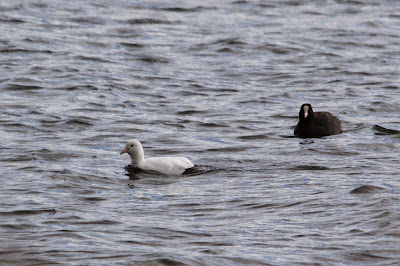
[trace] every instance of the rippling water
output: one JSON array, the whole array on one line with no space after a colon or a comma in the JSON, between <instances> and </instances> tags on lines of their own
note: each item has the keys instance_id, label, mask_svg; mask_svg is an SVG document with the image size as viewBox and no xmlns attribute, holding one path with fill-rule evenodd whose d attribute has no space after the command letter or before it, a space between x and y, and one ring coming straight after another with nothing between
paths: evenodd
<instances>
[{"instance_id":1,"label":"rippling water","mask_svg":"<svg viewBox=\"0 0 400 266\"><path fill-rule=\"evenodd\" d=\"M394 264L400 261L400 199L399 195L400 149L400 88L400 6L398 1L154 1L18 1L3 0L0 4L0 133L1 174L0 185L0 263L5 264L197 264L223 265L236 264ZM193 173L179 177L133 172L126 168L130 161L128 156L120 156L119 152L130 137L142 140L146 156L187 156L197 165ZM301 139L292 137L300 105L309 101L316 111L330 111L342 120L344 134L317 139Z\"/></svg>"}]
</instances>

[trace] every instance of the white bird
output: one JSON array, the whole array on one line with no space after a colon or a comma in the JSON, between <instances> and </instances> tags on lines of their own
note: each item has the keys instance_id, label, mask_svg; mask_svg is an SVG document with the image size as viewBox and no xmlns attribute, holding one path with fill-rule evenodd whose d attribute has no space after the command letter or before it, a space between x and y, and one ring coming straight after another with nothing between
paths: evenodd
<instances>
[{"instance_id":1,"label":"white bird","mask_svg":"<svg viewBox=\"0 0 400 266\"><path fill-rule=\"evenodd\" d=\"M127 142L125 147L120 154L128 153L131 157L132 165L133 166L143 170L155 171L160 173L172 175L179 175L187 170L195 165L188 159L184 157L156 157L144 158L144 153L143 148L140 142L136 139L132 139Z\"/></svg>"}]
</instances>

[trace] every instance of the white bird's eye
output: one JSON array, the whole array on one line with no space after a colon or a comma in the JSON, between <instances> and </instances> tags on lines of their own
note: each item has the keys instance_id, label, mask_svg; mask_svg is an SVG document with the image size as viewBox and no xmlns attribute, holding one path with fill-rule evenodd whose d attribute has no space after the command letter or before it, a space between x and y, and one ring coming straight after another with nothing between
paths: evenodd
<instances>
[{"instance_id":1,"label":"white bird's eye","mask_svg":"<svg viewBox=\"0 0 400 266\"><path fill-rule=\"evenodd\" d=\"M129 146L133 147L135 145L132 144Z\"/></svg>"}]
</instances>

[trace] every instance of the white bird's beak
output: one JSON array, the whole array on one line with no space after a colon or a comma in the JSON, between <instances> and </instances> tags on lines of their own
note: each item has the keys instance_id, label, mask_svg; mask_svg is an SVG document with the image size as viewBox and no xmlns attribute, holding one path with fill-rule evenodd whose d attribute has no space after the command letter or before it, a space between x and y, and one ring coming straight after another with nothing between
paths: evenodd
<instances>
[{"instance_id":1,"label":"white bird's beak","mask_svg":"<svg viewBox=\"0 0 400 266\"><path fill-rule=\"evenodd\" d=\"M125 148L120 152L120 156L121 155L128 152L126 148Z\"/></svg>"}]
</instances>

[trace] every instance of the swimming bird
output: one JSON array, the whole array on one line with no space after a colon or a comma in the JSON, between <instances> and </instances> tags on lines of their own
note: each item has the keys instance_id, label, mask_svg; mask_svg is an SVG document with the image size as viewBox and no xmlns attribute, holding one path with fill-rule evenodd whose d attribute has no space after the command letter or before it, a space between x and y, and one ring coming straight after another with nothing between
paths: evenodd
<instances>
[{"instance_id":1,"label":"swimming bird","mask_svg":"<svg viewBox=\"0 0 400 266\"><path fill-rule=\"evenodd\" d=\"M121 155L125 153L129 154L131 158L132 166L138 168L142 170L155 171L163 174L174 175L179 175L183 173L188 169L195 165L188 159L184 157L156 157L144 158L144 151L141 143L137 139L133 139L127 141L125 148L120 152Z\"/></svg>"},{"instance_id":2,"label":"swimming bird","mask_svg":"<svg viewBox=\"0 0 400 266\"><path fill-rule=\"evenodd\" d=\"M315 137L319 137L333 135L342 133L342 128L340 120L335 116L328 112L314 112L310 104L306 103L301 106L299 114L299 121L295 129L294 134L295 136L309 138Z\"/></svg>"}]
</instances>

